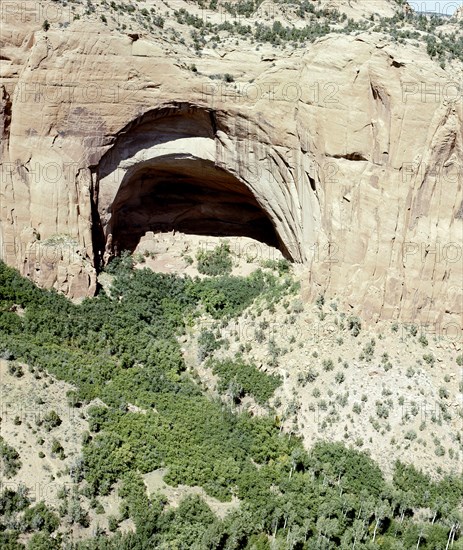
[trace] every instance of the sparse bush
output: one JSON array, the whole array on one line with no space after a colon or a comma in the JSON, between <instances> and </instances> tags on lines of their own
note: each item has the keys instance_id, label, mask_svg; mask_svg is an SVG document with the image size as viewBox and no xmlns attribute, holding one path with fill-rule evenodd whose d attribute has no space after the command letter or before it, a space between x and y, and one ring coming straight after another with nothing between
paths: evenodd
<instances>
[{"instance_id":1,"label":"sparse bush","mask_svg":"<svg viewBox=\"0 0 463 550\"><path fill-rule=\"evenodd\" d=\"M437 445L434 451L436 456L440 457L445 455L445 448L441 445Z\"/></svg>"},{"instance_id":2,"label":"sparse bush","mask_svg":"<svg viewBox=\"0 0 463 550\"><path fill-rule=\"evenodd\" d=\"M414 376L415 372L415 369L413 367L409 366L406 371L406 376L410 378Z\"/></svg>"},{"instance_id":3,"label":"sparse bush","mask_svg":"<svg viewBox=\"0 0 463 550\"><path fill-rule=\"evenodd\" d=\"M439 388L439 397L442 399L448 399L449 395L450 395L448 390L444 387L440 387L442 388Z\"/></svg>"},{"instance_id":4,"label":"sparse bush","mask_svg":"<svg viewBox=\"0 0 463 550\"><path fill-rule=\"evenodd\" d=\"M62 460L65 458L64 449L62 445L59 440L55 439L53 439L51 449L52 454L56 455Z\"/></svg>"},{"instance_id":5,"label":"sparse bush","mask_svg":"<svg viewBox=\"0 0 463 550\"><path fill-rule=\"evenodd\" d=\"M418 339L419 343L421 343L423 346L424 347L428 346L428 341L425 335L423 334L422 333Z\"/></svg>"},{"instance_id":6,"label":"sparse bush","mask_svg":"<svg viewBox=\"0 0 463 550\"><path fill-rule=\"evenodd\" d=\"M322 362L323 371L324 370L328 372L333 370L334 368L334 364L332 360L333 359L324 359Z\"/></svg>"},{"instance_id":7,"label":"sparse bush","mask_svg":"<svg viewBox=\"0 0 463 550\"><path fill-rule=\"evenodd\" d=\"M320 294L317 298L315 304L316 302L317 308L321 310L322 309L325 302L325 298L323 294Z\"/></svg>"},{"instance_id":8,"label":"sparse bush","mask_svg":"<svg viewBox=\"0 0 463 550\"><path fill-rule=\"evenodd\" d=\"M268 259L270 260L265 260L261 262L262 267L278 271L279 275L281 276L290 272L291 265L289 261L285 259L279 260L272 260Z\"/></svg>"},{"instance_id":9,"label":"sparse bush","mask_svg":"<svg viewBox=\"0 0 463 550\"><path fill-rule=\"evenodd\" d=\"M361 328L361 322L359 318L355 316L352 316L347 319L347 327L348 329L354 337L356 337L360 334Z\"/></svg>"},{"instance_id":10,"label":"sparse bush","mask_svg":"<svg viewBox=\"0 0 463 550\"><path fill-rule=\"evenodd\" d=\"M52 429L61 425L62 421L61 419L55 410L51 410L50 412L46 414L43 418L43 425L46 430L47 431L51 431Z\"/></svg>"},{"instance_id":11,"label":"sparse bush","mask_svg":"<svg viewBox=\"0 0 463 550\"><path fill-rule=\"evenodd\" d=\"M8 364L8 370L9 374L16 377L16 378L20 378L24 375L24 371L21 365L20 365L14 361L10 361Z\"/></svg>"},{"instance_id":12,"label":"sparse bush","mask_svg":"<svg viewBox=\"0 0 463 550\"><path fill-rule=\"evenodd\" d=\"M435 356L434 358L433 354L425 354L424 356L423 354L423 359L430 367L434 366L435 362Z\"/></svg>"},{"instance_id":13,"label":"sparse bush","mask_svg":"<svg viewBox=\"0 0 463 550\"><path fill-rule=\"evenodd\" d=\"M389 414L389 410L387 406L384 403L380 402L376 402L376 413L379 418L388 418Z\"/></svg>"},{"instance_id":14,"label":"sparse bush","mask_svg":"<svg viewBox=\"0 0 463 550\"><path fill-rule=\"evenodd\" d=\"M113 515L109 515L108 518L108 528L110 532L115 532L117 529L119 525L119 521L117 517Z\"/></svg>"}]
</instances>

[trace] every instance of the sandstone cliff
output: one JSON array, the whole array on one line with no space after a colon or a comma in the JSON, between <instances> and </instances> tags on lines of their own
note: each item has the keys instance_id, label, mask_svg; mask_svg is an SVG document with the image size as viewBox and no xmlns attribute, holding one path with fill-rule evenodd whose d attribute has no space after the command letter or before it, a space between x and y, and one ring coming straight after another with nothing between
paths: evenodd
<instances>
[{"instance_id":1,"label":"sandstone cliff","mask_svg":"<svg viewBox=\"0 0 463 550\"><path fill-rule=\"evenodd\" d=\"M4 259L42 285L56 287L74 298L93 294L96 288L96 272L105 260L153 225L170 228L178 221L181 228L207 234L215 224L224 230L234 223L239 233L272 242L295 261L306 265L308 293L336 294L369 321L381 318L437 324L438 330L461 330L463 218L462 179L463 138L460 64L444 70L417 43L394 44L382 33L330 34L302 48L276 48L229 40L217 48L206 42L200 57L183 44L170 42L163 33L122 30L90 18L73 19L63 10L46 31L42 26L44 17L33 4L19 13L2 10L1 41L1 125L0 240ZM216 74L233 75L218 80Z\"/></svg>"}]
</instances>

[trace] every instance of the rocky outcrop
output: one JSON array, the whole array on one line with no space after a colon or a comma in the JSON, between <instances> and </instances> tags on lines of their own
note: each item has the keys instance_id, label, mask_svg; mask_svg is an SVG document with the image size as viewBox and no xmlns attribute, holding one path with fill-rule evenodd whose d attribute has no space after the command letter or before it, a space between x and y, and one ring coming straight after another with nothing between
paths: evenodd
<instances>
[{"instance_id":1,"label":"rocky outcrop","mask_svg":"<svg viewBox=\"0 0 463 550\"><path fill-rule=\"evenodd\" d=\"M54 286L75 298L94 293L98 266L119 249L133 246L145 231L168 229L206 233L214 226L218 234L237 233L276 243L287 256L307 266L307 292L314 295L323 292L338 296L370 321L384 317L461 328L462 296L462 107L449 83L449 76L418 47L394 45L380 34L336 35L323 38L304 50L278 51L250 46L220 52L206 47L201 59L189 54L183 46L108 30L104 25L74 21L66 28L54 27L46 32L32 15L21 25L6 20L2 26L1 130L1 243L4 259L44 286ZM213 73L232 73L234 82L208 78Z\"/></svg>"}]
</instances>

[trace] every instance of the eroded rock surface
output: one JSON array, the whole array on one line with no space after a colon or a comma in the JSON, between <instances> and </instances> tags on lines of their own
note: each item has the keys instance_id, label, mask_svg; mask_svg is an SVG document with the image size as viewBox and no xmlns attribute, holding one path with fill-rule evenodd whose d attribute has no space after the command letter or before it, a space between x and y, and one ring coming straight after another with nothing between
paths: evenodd
<instances>
[{"instance_id":1,"label":"eroded rock surface","mask_svg":"<svg viewBox=\"0 0 463 550\"><path fill-rule=\"evenodd\" d=\"M40 284L57 288L75 299L95 292L97 270L111 255L124 248L134 248L145 232L177 229L184 232L244 235L275 245L294 261L306 263L308 294L336 294L367 320L394 319L461 327L463 214L461 160L463 156L462 103L449 84L462 75L460 65L444 70L418 46L394 44L383 34L329 35L302 49L277 49L245 43L215 49L206 45L200 58L184 46L141 33L119 32L96 21L71 20L65 29L54 23L46 32L32 7L21 21L2 10L1 129L0 239L4 259ZM233 75L233 83L209 77L218 73Z\"/></svg>"}]
</instances>

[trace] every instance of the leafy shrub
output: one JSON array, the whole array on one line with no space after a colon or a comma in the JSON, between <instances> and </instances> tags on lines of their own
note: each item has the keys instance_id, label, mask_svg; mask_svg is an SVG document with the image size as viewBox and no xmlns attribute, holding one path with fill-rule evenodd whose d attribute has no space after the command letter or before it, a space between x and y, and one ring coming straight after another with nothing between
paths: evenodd
<instances>
[{"instance_id":1,"label":"leafy shrub","mask_svg":"<svg viewBox=\"0 0 463 550\"><path fill-rule=\"evenodd\" d=\"M376 413L379 418L388 418L389 414L389 411L388 406L381 402L376 402Z\"/></svg>"},{"instance_id":2,"label":"leafy shrub","mask_svg":"<svg viewBox=\"0 0 463 550\"><path fill-rule=\"evenodd\" d=\"M355 316L352 316L347 319L347 327L348 329L354 337L356 337L360 334L361 328L361 322L359 318Z\"/></svg>"},{"instance_id":3,"label":"leafy shrub","mask_svg":"<svg viewBox=\"0 0 463 550\"><path fill-rule=\"evenodd\" d=\"M426 347L428 345L428 341L425 335L423 334L422 333L418 339L418 341L424 346L422 347Z\"/></svg>"},{"instance_id":4,"label":"leafy shrub","mask_svg":"<svg viewBox=\"0 0 463 550\"><path fill-rule=\"evenodd\" d=\"M290 272L291 264L288 260L284 259L278 260L273 260L270 259L262 261L262 267L272 269L278 272L280 276L286 274Z\"/></svg>"},{"instance_id":5,"label":"leafy shrub","mask_svg":"<svg viewBox=\"0 0 463 550\"><path fill-rule=\"evenodd\" d=\"M8 364L8 370L9 374L18 378L20 378L24 375L24 371L21 365L11 360Z\"/></svg>"},{"instance_id":6,"label":"leafy shrub","mask_svg":"<svg viewBox=\"0 0 463 550\"><path fill-rule=\"evenodd\" d=\"M20 459L19 454L14 448L7 444L5 440L0 436L0 457L2 466L0 471L6 478L10 478L16 475L22 465Z\"/></svg>"},{"instance_id":7,"label":"leafy shrub","mask_svg":"<svg viewBox=\"0 0 463 550\"><path fill-rule=\"evenodd\" d=\"M47 431L51 431L52 429L61 425L62 421L57 412L53 410L52 410L44 416L42 421L43 425Z\"/></svg>"},{"instance_id":8,"label":"leafy shrub","mask_svg":"<svg viewBox=\"0 0 463 550\"><path fill-rule=\"evenodd\" d=\"M55 439L53 439L51 449L52 454L56 455L62 460L65 458L64 449L62 445L59 440Z\"/></svg>"},{"instance_id":9,"label":"leafy shrub","mask_svg":"<svg viewBox=\"0 0 463 550\"><path fill-rule=\"evenodd\" d=\"M324 370L328 372L333 370L334 368L334 364L332 359L324 359L322 362L323 371Z\"/></svg>"},{"instance_id":10,"label":"leafy shrub","mask_svg":"<svg viewBox=\"0 0 463 550\"><path fill-rule=\"evenodd\" d=\"M198 271L202 274L210 276L214 276L225 275L230 273L233 267L229 243L222 243L212 251L200 250L196 257Z\"/></svg>"},{"instance_id":11,"label":"leafy shrub","mask_svg":"<svg viewBox=\"0 0 463 550\"><path fill-rule=\"evenodd\" d=\"M216 338L213 332L209 330L202 330L198 338L198 349L199 359L201 362L214 352L216 350L220 348L222 344L222 340Z\"/></svg>"},{"instance_id":12,"label":"leafy shrub","mask_svg":"<svg viewBox=\"0 0 463 550\"><path fill-rule=\"evenodd\" d=\"M423 354L423 359L430 367L434 366L435 362L435 356L434 358L433 354L425 354L424 356Z\"/></svg>"},{"instance_id":13,"label":"leafy shrub","mask_svg":"<svg viewBox=\"0 0 463 550\"><path fill-rule=\"evenodd\" d=\"M449 395L450 395L448 390L444 387L440 387L442 388L439 388L439 397L442 399L448 399Z\"/></svg>"},{"instance_id":14,"label":"leafy shrub","mask_svg":"<svg viewBox=\"0 0 463 550\"><path fill-rule=\"evenodd\" d=\"M275 391L281 384L281 377L267 374L259 370L255 365L237 361L226 360L226 361L208 363L208 367L213 369L214 374L219 375L220 381L218 388L221 393L225 393L233 381L242 389L244 394L252 395L258 403L265 404L273 395Z\"/></svg>"},{"instance_id":15,"label":"leafy shrub","mask_svg":"<svg viewBox=\"0 0 463 550\"><path fill-rule=\"evenodd\" d=\"M57 529L60 522L58 517L52 512L51 512L43 502L40 502L34 506L29 508L25 511L24 518L25 527L26 531L44 531L48 533L51 533Z\"/></svg>"}]
</instances>

